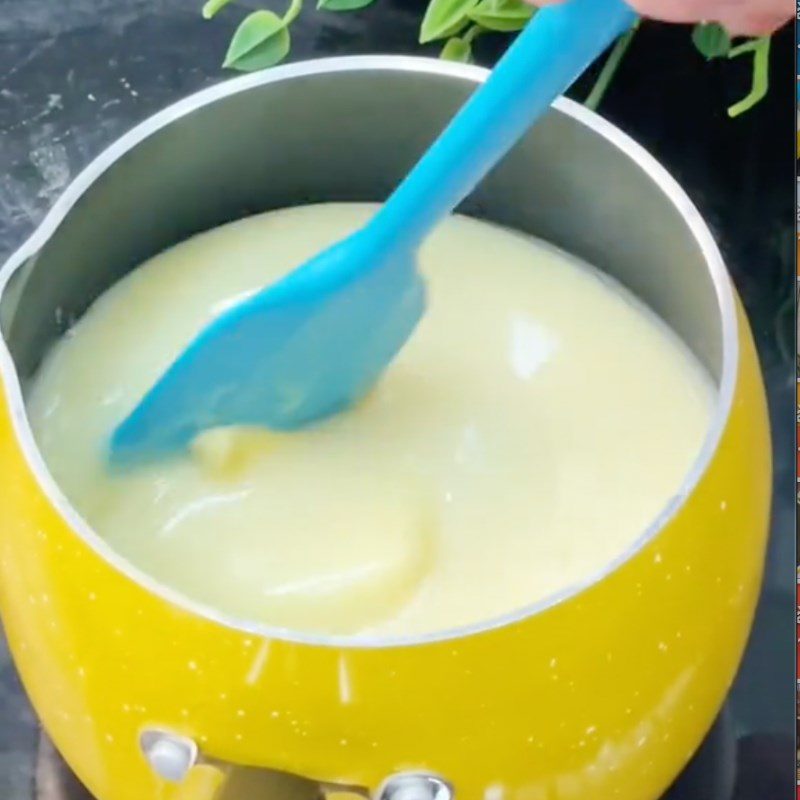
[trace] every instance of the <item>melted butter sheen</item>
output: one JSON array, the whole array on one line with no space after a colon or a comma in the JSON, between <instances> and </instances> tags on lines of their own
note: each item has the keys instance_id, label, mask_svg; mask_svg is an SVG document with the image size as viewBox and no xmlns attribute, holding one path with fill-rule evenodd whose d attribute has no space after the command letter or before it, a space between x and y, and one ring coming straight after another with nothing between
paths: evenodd
<instances>
[{"instance_id":1,"label":"melted butter sheen","mask_svg":"<svg viewBox=\"0 0 800 800\"><path fill-rule=\"evenodd\" d=\"M191 456L116 477L105 472L101 453L111 431L202 325L232 302L268 283L364 221L373 210L367 205L329 204L266 213L199 235L150 260L103 295L46 359L28 395L29 411L36 438L57 482L84 517L111 546L144 571L186 595L236 617L314 633L409 635L479 622L520 608L590 577L631 545L677 490L700 447L709 423L714 391L706 374L666 327L612 282L535 240L464 217L450 218L422 250L422 267L429 284L430 307L417 332L375 391L360 406L313 429L289 435L250 430L210 431L195 443Z\"/></svg>"}]
</instances>

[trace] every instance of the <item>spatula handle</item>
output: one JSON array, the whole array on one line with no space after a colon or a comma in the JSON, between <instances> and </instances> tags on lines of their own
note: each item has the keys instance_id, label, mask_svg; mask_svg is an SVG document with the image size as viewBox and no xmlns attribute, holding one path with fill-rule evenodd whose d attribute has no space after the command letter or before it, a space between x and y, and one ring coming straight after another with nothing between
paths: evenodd
<instances>
[{"instance_id":1,"label":"spatula handle","mask_svg":"<svg viewBox=\"0 0 800 800\"><path fill-rule=\"evenodd\" d=\"M542 8L521 33L482 86L478 88L438 139L392 195L373 221L375 233L391 239L391 244L415 249L432 228L456 207L529 128L596 58L635 21L635 14L623 0L568 0L564 3Z\"/></svg>"}]
</instances>

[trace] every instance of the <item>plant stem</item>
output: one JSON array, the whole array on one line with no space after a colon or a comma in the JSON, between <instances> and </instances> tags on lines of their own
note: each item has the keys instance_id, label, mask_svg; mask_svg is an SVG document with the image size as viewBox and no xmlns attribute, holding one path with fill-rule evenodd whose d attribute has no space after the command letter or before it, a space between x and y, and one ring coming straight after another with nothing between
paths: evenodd
<instances>
[{"instance_id":1,"label":"plant stem","mask_svg":"<svg viewBox=\"0 0 800 800\"><path fill-rule=\"evenodd\" d=\"M617 40L608 57L590 93L585 101L584 105L593 111L598 108L638 28L638 22Z\"/></svg>"},{"instance_id":2,"label":"plant stem","mask_svg":"<svg viewBox=\"0 0 800 800\"><path fill-rule=\"evenodd\" d=\"M473 24L462 37L462 39L466 44L471 45L475 38L483 32L482 26L478 24Z\"/></svg>"},{"instance_id":3,"label":"plant stem","mask_svg":"<svg viewBox=\"0 0 800 800\"><path fill-rule=\"evenodd\" d=\"M204 5L202 9L202 16L206 19L210 19L222 8L230 2L230 0L209 0Z\"/></svg>"},{"instance_id":4,"label":"plant stem","mask_svg":"<svg viewBox=\"0 0 800 800\"><path fill-rule=\"evenodd\" d=\"M292 0L292 1L283 19L287 27L293 22L302 10L303 0Z\"/></svg>"},{"instance_id":5,"label":"plant stem","mask_svg":"<svg viewBox=\"0 0 800 800\"><path fill-rule=\"evenodd\" d=\"M743 99L729 107L727 111L729 117L735 117L749 110L767 94L769 86L769 56L771 39L768 35L750 40L732 49L728 54L728 58L733 58L748 52L753 52L753 66L751 90Z\"/></svg>"}]
</instances>

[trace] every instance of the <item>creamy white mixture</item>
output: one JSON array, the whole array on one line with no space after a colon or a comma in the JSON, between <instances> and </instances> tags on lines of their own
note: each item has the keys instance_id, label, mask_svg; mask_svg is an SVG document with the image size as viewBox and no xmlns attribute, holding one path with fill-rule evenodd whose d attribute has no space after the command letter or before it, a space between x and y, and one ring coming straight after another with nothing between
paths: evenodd
<instances>
[{"instance_id":1,"label":"creamy white mixture","mask_svg":"<svg viewBox=\"0 0 800 800\"><path fill-rule=\"evenodd\" d=\"M153 576L194 599L238 617L315 632L413 634L481 621L522 607L592 575L629 546L677 490L706 434L715 390L694 357L661 322L609 280L534 239L463 217L452 217L427 242L420 261L429 285L429 309L418 330L374 392L360 406L309 431L279 435L249 430L212 432L197 442L192 455L117 476L108 473L102 456L110 433L205 322L240 297L269 283L367 219L373 207L357 204L328 204L277 211L243 220L197 236L148 261L102 296L47 357L27 398L34 433L55 479L86 520L121 554Z\"/></svg>"}]
</instances>

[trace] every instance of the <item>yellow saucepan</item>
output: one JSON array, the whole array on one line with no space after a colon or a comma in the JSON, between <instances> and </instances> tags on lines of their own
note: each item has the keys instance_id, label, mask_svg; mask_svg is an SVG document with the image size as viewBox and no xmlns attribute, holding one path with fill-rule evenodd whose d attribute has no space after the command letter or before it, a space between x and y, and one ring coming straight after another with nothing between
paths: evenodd
<instances>
[{"instance_id":1,"label":"yellow saucepan","mask_svg":"<svg viewBox=\"0 0 800 800\"><path fill-rule=\"evenodd\" d=\"M748 325L708 229L682 191L649 155L607 122L569 101L561 101L476 193L465 211L540 235L609 271L651 305L695 351L718 383L718 404L706 442L683 487L630 550L586 584L488 624L411 641L376 641L356 648L336 639L286 634L224 618L156 584L117 556L87 527L57 489L38 454L25 415L21 388L51 343L96 295L138 262L182 238L245 213L312 200L382 198L482 77L482 70L424 60L380 57L326 60L285 67L203 91L145 122L102 154L73 184L36 233L0 272L0 372L3 390L0 402L0 612L24 685L57 747L98 800L223 800L238 780L249 800L258 800L261 775L264 797L379 793L382 797L487 800L655 800L686 763L704 736L729 689L748 634L762 573L769 507L770 456L764 392ZM592 385L585 385L586 413L591 414Z\"/></svg>"}]
</instances>

